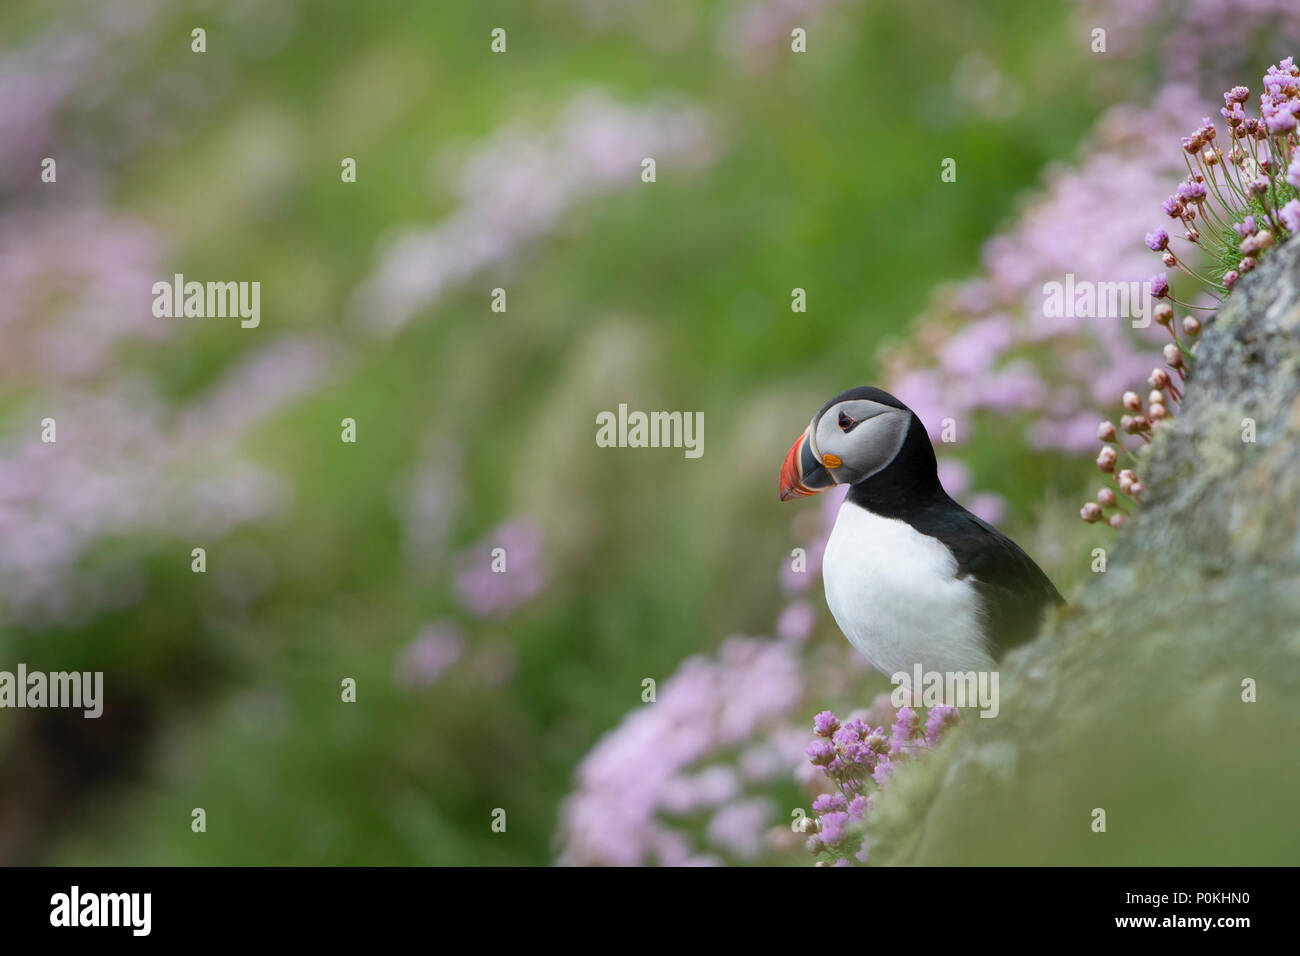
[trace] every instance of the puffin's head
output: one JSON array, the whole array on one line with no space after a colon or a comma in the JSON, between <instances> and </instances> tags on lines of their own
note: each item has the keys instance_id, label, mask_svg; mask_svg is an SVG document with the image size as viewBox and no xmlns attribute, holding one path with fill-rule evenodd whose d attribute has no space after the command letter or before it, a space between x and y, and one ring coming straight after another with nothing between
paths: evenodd
<instances>
[{"instance_id":1,"label":"puffin's head","mask_svg":"<svg viewBox=\"0 0 1300 956\"><path fill-rule=\"evenodd\" d=\"M814 494L835 484L856 484L885 469L901 452L917 419L913 412L893 395L873 387L858 387L842 393L825 404L813 417L808 427L788 452L780 473L780 500Z\"/></svg>"}]
</instances>

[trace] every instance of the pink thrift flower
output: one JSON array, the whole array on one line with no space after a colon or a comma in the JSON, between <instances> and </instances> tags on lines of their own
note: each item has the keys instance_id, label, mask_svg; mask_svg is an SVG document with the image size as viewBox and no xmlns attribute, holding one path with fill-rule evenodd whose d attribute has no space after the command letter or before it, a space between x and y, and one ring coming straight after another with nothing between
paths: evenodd
<instances>
[{"instance_id":1,"label":"pink thrift flower","mask_svg":"<svg viewBox=\"0 0 1300 956\"><path fill-rule=\"evenodd\" d=\"M999 523L1005 518L1006 510L1006 501L1002 496L991 492L984 492L972 496L966 503L967 508L978 517L987 522L995 525Z\"/></svg>"},{"instance_id":2,"label":"pink thrift flower","mask_svg":"<svg viewBox=\"0 0 1300 956\"><path fill-rule=\"evenodd\" d=\"M843 842L846 836L845 830L850 818L846 812L837 811L819 816L822 827L820 835L822 842L829 846L837 846Z\"/></svg>"},{"instance_id":3,"label":"pink thrift flower","mask_svg":"<svg viewBox=\"0 0 1300 956\"><path fill-rule=\"evenodd\" d=\"M1296 199L1292 199L1281 209L1279 213L1283 223L1289 231L1295 234L1300 234L1300 200Z\"/></svg>"},{"instance_id":4,"label":"pink thrift flower","mask_svg":"<svg viewBox=\"0 0 1300 956\"><path fill-rule=\"evenodd\" d=\"M782 640L797 644L803 643L813 632L816 621L816 613L811 603L804 601L798 601L789 605L781 612L775 627L776 635Z\"/></svg>"},{"instance_id":5,"label":"pink thrift flower","mask_svg":"<svg viewBox=\"0 0 1300 956\"><path fill-rule=\"evenodd\" d=\"M945 705L938 705L930 710L925 725L925 738L928 746L934 746L940 741L945 731L960 722L959 712L956 707Z\"/></svg>"},{"instance_id":6,"label":"pink thrift flower","mask_svg":"<svg viewBox=\"0 0 1300 956\"><path fill-rule=\"evenodd\" d=\"M396 662L395 677L398 683L413 688L425 688L433 686L462 656L464 639L459 627L449 622L439 622L426 626L411 644L402 651Z\"/></svg>"}]
</instances>

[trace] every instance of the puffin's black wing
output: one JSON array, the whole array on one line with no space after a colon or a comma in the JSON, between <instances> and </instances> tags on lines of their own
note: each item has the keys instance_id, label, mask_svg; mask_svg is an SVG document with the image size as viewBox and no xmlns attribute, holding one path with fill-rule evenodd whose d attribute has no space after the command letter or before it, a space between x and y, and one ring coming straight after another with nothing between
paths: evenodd
<instances>
[{"instance_id":1,"label":"puffin's black wing","mask_svg":"<svg viewBox=\"0 0 1300 956\"><path fill-rule=\"evenodd\" d=\"M999 657L1009 649L1034 638L1046 609L1065 602L1048 577L1016 543L992 526L951 501L952 507L944 509L929 532L940 539L953 553L958 565L958 576L971 578L984 606L987 634L994 656Z\"/></svg>"}]
</instances>

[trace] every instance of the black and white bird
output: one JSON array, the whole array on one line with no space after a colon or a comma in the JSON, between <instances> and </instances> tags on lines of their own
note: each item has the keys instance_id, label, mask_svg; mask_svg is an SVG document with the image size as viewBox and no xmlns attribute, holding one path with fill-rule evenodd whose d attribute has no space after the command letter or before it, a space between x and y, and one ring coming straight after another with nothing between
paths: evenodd
<instances>
[{"instance_id":1,"label":"black and white bird","mask_svg":"<svg viewBox=\"0 0 1300 956\"><path fill-rule=\"evenodd\" d=\"M934 451L922 421L897 398L875 387L856 387L825 403L787 454L780 475L780 500L814 494L835 484L850 485L827 544L822 569L826 598L835 620L849 641L879 670L890 675L920 667L925 671L946 673L990 670L1004 650L1033 638L1046 609L1064 602L1052 583L1030 557L1010 539L951 499L940 483Z\"/></svg>"}]
</instances>

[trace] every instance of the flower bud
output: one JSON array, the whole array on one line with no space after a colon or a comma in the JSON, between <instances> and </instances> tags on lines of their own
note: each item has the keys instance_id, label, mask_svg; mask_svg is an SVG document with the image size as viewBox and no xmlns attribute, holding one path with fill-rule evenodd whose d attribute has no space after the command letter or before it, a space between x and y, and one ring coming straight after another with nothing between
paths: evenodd
<instances>
[{"instance_id":1,"label":"flower bud","mask_svg":"<svg viewBox=\"0 0 1300 956\"><path fill-rule=\"evenodd\" d=\"M825 767L831 763L836 757L835 749L831 743L824 739L813 740L805 752L814 766Z\"/></svg>"},{"instance_id":2,"label":"flower bud","mask_svg":"<svg viewBox=\"0 0 1300 956\"><path fill-rule=\"evenodd\" d=\"M1098 440L1105 442L1110 442L1115 440L1116 436L1116 430L1114 424L1108 421L1104 421L1098 425Z\"/></svg>"},{"instance_id":3,"label":"flower bud","mask_svg":"<svg viewBox=\"0 0 1300 956\"><path fill-rule=\"evenodd\" d=\"M1102 507L1115 507L1117 503L1117 498L1113 490L1107 488L1103 488L1098 491L1097 499Z\"/></svg>"},{"instance_id":4,"label":"flower bud","mask_svg":"<svg viewBox=\"0 0 1300 956\"><path fill-rule=\"evenodd\" d=\"M1183 319L1182 323L1185 333L1194 337L1200 334L1202 326L1199 320L1193 317L1189 316Z\"/></svg>"},{"instance_id":5,"label":"flower bud","mask_svg":"<svg viewBox=\"0 0 1300 956\"><path fill-rule=\"evenodd\" d=\"M1118 454L1112 446L1107 446L1102 448L1097 458L1096 462L1100 470L1107 473L1113 472L1116 463L1118 459Z\"/></svg>"},{"instance_id":6,"label":"flower bud","mask_svg":"<svg viewBox=\"0 0 1300 956\"><path fill-rule=\"evenodd\" d=\"M1125 408L1131 411L1139 411L1141 408L1141 400L1139 395L1133 391L1126 391L1122 397L1122 403Z\"/></svg>"},{"instance_id":7,"label":"flower bud","mask_svg":"<svg viewBox=\"0 0 1300 956\"><path fill-rule=\"evenodd\" d=\"M1108 519L1108 523L1111 528L1120 529L1124 523L1124 515L1120 513L1116 513Z\"/></svg>"},{"instance_id":8,"label":"flower bud","mask_svg":"<svg viewBox=\"0 0 1300 956\"><path fill-rule=\"evenodd\" d=\"M1096 502L1088 502L1081 508L1080 515L1083 520L1088 523L1094 523L1103 519L1103 515L1101 507Z\"/></svg>"},{"instance_id":9,"label":"flower bud","mask_svg":"<svg viewBox=\"0 0 1300 956\"><path fill-rule=\"evenodd\" d=\"M814 731L818 736L830 738L840 729L841 725L837 717L834 712L828 710L818 713L814 718Z\"/></svg>"}]
</instances>

